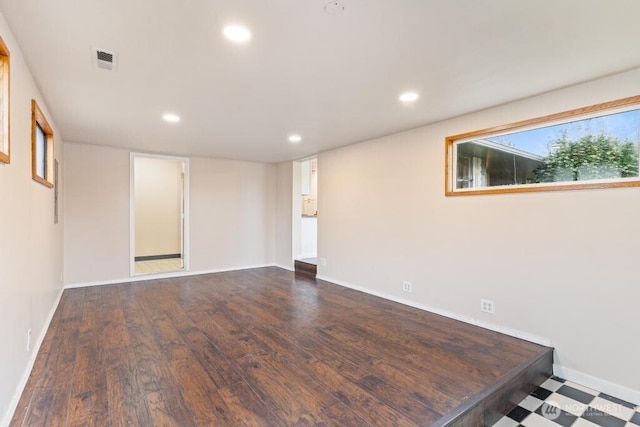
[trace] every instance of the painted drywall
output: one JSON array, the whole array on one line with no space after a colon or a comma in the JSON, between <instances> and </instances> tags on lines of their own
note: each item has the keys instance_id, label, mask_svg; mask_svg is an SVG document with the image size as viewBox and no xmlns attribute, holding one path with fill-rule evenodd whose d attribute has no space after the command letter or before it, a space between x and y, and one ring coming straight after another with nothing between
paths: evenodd
<instances>
[{"instance_id":1,"label":"painted drywall","mask_svg":"<svg viewBox=\"0 0 640 427\"><path fill-rule=\"evenodd\" d=\"M190 238L190 272L204 272L274 264L275 257L276 165L270 164L201 158L190 158L191 233ZM70 286L127 280L130 274L129 253L130 151L86 144L65 143L66 210L65 225L65 284Z\"/></svg>"},{"instance_id":2,"label":"painted drywall","mask_svg":"<svg viewBox=\"0 0 640 427\"><path fill-rule=\"evenodd\" d=\"M317 257L317 217L301 217L301 226L300 230L301 236L300 253L295 257L299 259L308 258L313 258Z\"/></svg>"},{"instance_id":3,"label":"painted drywall","mask_svg":"<svg viewBox=\"0 0 640 427\"><path fill-rule=\"evenodd\" d=\"M275 264L276 164L271 164L202 158L192 158L190 162L191 176L191 266L193 271L205 271L223 269L241 268L250 266L271 265Z\"/></svg>"},{"instance_id":4,"label":"painted drywall","mask_svg":"<svg viewBox=\"0 0 640 427\"><path fill-rule=\"evenodd\" d=\"M181 254L182 174L182 162L175 160L170 160L142 157L136 157L134 167L134 180L135 242L135 257Z\"/></svg>"},{"instance_id":5,"label":"painted drywall","mask_svg":"<svg viewBox=\"0 0 640 427\"><path fill-rule=\"evenodd\" d=\"M293 162L285 162L277 164L277 172L276 189L277 193L276 208L276 246L275 263L280 267L291 270L293 269L293 199Z\"/></svg>"},{"instance_id":6,"label":"painted drywall","mask_svg":"<svg viewBox=\"0 0 640 427\"><path fill-rule=\"evenodd\" d=\"M80 144L64 143L65 165L65 213L64 258L65 284L74 284L128 277L130 269L129 238L130 234L129 215L130 160L128 151Z\"/></svg>"},{"instance_id":7,"label":"painted drywall","mask_svg":"<svg viewBox=\"0 0 640 427\"><path fill-rule=\"evenodd\" d=\"M36 182L31 179L31 98L36 100L54 131L54 157L63 165L61 137L55 125L55 118L49 114L46 105L33 80L16 42L4 19L0 14L0 33L10 52L10 107L11 164L0 164L0 223L2 227L0 239L0 341L2 348L0 352L0 425L5 425L9 420L36 354L35 348L44 333L62 290L62 243L63 223L54 224L54 191ZM31 328L31 351L27 353L27 332ZM59 192L59 201L63 200L64 194ZM61 219L63 212L61 203L59 213Z\"/></svg>"},{"instance_id":8,"label":"painted drywall","mask_svg":"<svg viewBox=\"0 0 640 427\"><path fill-rule=\"evenodd\" d=\"M571 191L455 197L444 197L444 137L639 94L640 69L390 136L323 153L318 157L323 170L319 177L319 256L326 258L327 266L319 266L319 277L427 307L432 307L471 319L549 339L556 349L556 365L566 374L631 399L640 400L640 376L638 372L638 337L640 288L638 284L638 255L640 251L640 228L637 221L640 208L640 188ZM480 313L480 298L493 299L496 309L495 315ZM402 291L402 281L413 282L411 295Z\"/></svg>"},{"instance_id":9,"label":"painted drywall","mask_svg":"<svg viewBox=\"0 0 640 427\"><path fill-rule=\"evenodd\" d=\"M292 162L293 175L292 188L291 188L293 204L292 209L292 216L293 220L292 229L293 246L292 247L294 257L297 257L301 252L302 243L301 232L302 225L301 221L302 215L302 203L300 203L302 188L302 171L301 162L297 161Z\"/></svg>"}]
</instances>

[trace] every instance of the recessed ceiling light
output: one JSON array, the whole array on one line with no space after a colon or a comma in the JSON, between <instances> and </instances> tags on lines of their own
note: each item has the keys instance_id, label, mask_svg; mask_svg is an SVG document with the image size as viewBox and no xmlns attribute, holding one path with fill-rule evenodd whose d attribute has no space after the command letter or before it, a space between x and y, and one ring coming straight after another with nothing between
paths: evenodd
<instances>
[{"instance_id":1,"label":"recessed ceiling light","mask_svg":"<svg viewBox=\"0 0 640 427\"><path fill-rule=\"evenodd\" d=\"M252 39L252 35L251 31L247 28L243 26L239 25L229 25L223 28L223 35L229 40L233 42L240 43L245 43Z\"/></svg>"},{"instance_id":2,"label":"recessed ceiling light","mask_svg":"<svg viewBox=\"0 0 640 427\"><path fill-rule=\"evenodd\" d=\"M324 11L328 14L333 15L337 15L341 14L344 10L344 6L341 2L337 1L332 1L324 5Z\"/></svg>"},{"instance_id":3,"label":"recessed ceiling light","mask_svg":"<svg viewBox=\"0 0 640 427\"><path fill-rule=\"evenodd\" d=\"M416 101L419 97L419 94L415 92L405 92L401 94L399 98L401 102L407 103Z\"/></svg>"},{"instance_id":4,"label":"recessed ceiling light","mask_svg":"<svg viewBox=\"0 0 640 427\"><path fill-rule=\"evenodd\" d=\"M172 123L177 123L180 121L180 117L178 115L171 113L165 113L167 114L163 114L162 118L165 122Z\"/></svg>"},{"instance_id":5,"label":"recessed ceiling light","mask_svg":"<svg viewBox=\"0 0 640 427\"><path fill-rule=\"evenodd\" d=\"M298 143L302 140L301 136L296 134L293 134L288 137L289 142L294 143Z\"/></svg>"}]
</instances>

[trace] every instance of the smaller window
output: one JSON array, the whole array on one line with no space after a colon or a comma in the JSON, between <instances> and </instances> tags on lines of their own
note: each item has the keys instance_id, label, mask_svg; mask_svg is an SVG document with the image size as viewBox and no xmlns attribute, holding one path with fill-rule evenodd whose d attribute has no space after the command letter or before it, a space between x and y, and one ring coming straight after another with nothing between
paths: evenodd
<instances>
[{"instance_id":1,"label":"smaller window","mask_svg":"<svg viewBox=\"0 0 640 427\"><path fill-rule=\"evenodd\" d=\"M53 148L54 141L52 129L38 106L36 101L32 99L32 178L36 181L50 188L53 187Z\"/></svg>"},{"instance_id":2,"label":"smaller window","mask_svg":"<svg viewBox=\"0 0 640 427\"><path fill-rule=\"evenodd\" d=\"M10 163L10 149L9 126L9 52L2 38L0 38L0 162L5 163Z\"/></svg>"}]
</instances>

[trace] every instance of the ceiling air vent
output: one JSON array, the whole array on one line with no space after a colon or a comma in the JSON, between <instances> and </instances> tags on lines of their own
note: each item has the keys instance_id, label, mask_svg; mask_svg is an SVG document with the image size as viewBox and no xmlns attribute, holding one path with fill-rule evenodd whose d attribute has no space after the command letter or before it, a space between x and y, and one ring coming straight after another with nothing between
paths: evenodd
<instances>
[{"instance_id":1,"label":"ceiling air vent","mask_svg":"<svg viewBox=\"0 0 640 427\"><path fill-rule=\"evenodd\" d=\"M109 51L102 49L96 49L94 53L94 57L96 62L97 67L103 69L107 70L112 71L116 70L117 62L117 55L115 52Z\"/></svg>"}]
</instances>

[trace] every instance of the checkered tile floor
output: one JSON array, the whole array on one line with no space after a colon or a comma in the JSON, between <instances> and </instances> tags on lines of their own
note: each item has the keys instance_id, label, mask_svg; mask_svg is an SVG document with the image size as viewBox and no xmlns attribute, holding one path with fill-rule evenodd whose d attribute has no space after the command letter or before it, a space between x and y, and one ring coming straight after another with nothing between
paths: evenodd
<instances>
[{"instance_id":1,"label":"checkered tile floor","mask_svg":"<svg viewBox=\"0 0 640 427\"><path fill-rule=\"evenodd\" d=\"M506 416L499 420L493 427L516 427L520 426L531 427L556 427L560 426L569 427L640 427L640 407L613 397L554 376L544 383Z\"/></svg>"}]
</instances>

